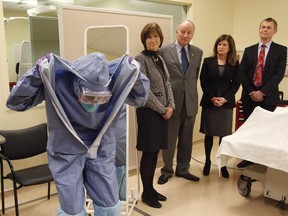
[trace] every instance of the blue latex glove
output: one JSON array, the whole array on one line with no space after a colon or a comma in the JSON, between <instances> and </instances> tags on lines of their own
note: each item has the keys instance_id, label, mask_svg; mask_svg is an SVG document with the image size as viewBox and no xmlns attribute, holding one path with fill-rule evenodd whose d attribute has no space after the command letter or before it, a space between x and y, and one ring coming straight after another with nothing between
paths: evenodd
<instances>
[{"instance_id":1,"label":"blue latex glove","mask_svg":"<svg viewBox=\"0 0 288 216\"><path fill-rule=\"evenodd\" d=\"M131 64L132 60L133 62L133 57L129 56L128 59L129 64Z\"/></svg>"},{"instance_id":2,"label":"blue latex glove","mask_svg":"<svg viewBox=\"0 0 288 216\"><path fill-rule=\"evenodd\" d=\"M36 61L34 72L34 75L40 77L40 72L39 67L42 62L43 62L46 58L49 63L50 59L50 55L49 53L47 54Z\"/></svg>"}]
</instances>

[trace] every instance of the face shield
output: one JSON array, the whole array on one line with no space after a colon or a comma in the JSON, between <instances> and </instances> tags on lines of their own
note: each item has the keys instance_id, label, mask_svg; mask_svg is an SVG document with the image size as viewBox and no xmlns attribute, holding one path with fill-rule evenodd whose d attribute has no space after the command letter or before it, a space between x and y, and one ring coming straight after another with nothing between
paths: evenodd
<instances>
[{"instance_id":1,"label":"face shield","mask_svg":"<svg viewBox=\"0 0 288 216\"><path fill-rule=\"evenodd\" d=\"M109 75L108 64L104 55L99 53L91 53L93 54L86 55L71 63L71 67L75 71L74 88L75 95L77 100L85 110L89 112L94 111L101 105L107 103L110 99L112 95L109 86L111 79Z\"/></svg>"}]
</instances>

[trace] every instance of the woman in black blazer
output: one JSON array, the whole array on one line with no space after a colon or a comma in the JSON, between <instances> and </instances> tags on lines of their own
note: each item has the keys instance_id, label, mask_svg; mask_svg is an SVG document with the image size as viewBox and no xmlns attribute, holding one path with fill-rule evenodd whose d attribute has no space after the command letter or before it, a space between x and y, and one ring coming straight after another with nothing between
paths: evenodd
<instances>
[{"instance_id":1,"label":"woman in black blazer","mask_svg":"<svg viewBox=\"0 0 288 216\"><path fill-rule=\"evenodd\" d=\"M203 173L206 177L210 173L211 161L210 155L213 144L213 136L219 136L219 144L220 144L223 136L229 135L232 133L233 109L235 106L235 95L239 88L240 84L239 63L237 60L235 44L234 39L229 35L224 34L217 39L214 45L212 57L205 58L202 67L200 76L201 86L203 91L203 95L200 104L202 108L200 132L205 133L204 147L205 145L205 154L206 158ZM226 178L229 178L229 174L226 167L221 167L221 175Z\"/></svg>"}]
</instances>

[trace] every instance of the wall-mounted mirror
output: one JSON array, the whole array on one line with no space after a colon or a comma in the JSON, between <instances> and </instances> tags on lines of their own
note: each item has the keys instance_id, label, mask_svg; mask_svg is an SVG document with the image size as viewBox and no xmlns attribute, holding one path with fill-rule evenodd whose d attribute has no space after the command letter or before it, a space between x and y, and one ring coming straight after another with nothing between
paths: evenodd
<instances>
[{"instance_id":1,"label":"wall-mounted mirror","mask_svg":"<svg viewBox=\"0 0 288 216\"><path fill-rule=\"evenodd\" d=\"M12 62L12 68L16 66L17 81L31 68L35 65L36 61L47 53L51 53L51 52L60 56L59 39L58 21L57 17L46 17L30 16L29 19L29 26L28 24L30 35L30 41L23 40L19 47L18 44L14 44L14 58ZM10 75L13 77L13 74Z\"/></svg>"},{"instance_id":2,"label":"wall-mounted mirror","mask_svg":"<svg viewBox=\"0 0 288 216\"><path fill-rule=\"evenodd\" d=\"M58 22L57 17L53 17L33 16L27 17L27 14L20 12L4 12L5 17L4 19L5 27L8 68L9 79L10 87L14 85L24 73L34 65L36 61L47 53L52 52L56 54L60 55L59 46L59 39Z\"/></svg>"},{"instance_id":3,"label":"wall-mounted mirror","mask_svg":"<svg viewBox=\"0 0 288 216\"><path fill-rule=\"evenodd\" d=\"M99 52L105 55L107 60L110 61L122 56L128 53L129 49L128 44L128 27L121 25L110 25L106 26L91 26L85 29L84 44L84 50L85 54L89 54L95 52ZM115 130L116 142L116 169L117 177L119 188L119 199L122 201L126 201L126 197L128 196L128 191L126 186L128 177L127 167L128 161L128 155L126 149L128 149L128 144L126 134L127 134L126 119L126 115L127 105L124 104L120 111L120 116L117 122L117 129Z\"/></svg>"},{"instance_id":4,"label":"wall-mounted mirror","mask_svg":"<svg viewBox=\"0 0 288 216\"><path fill-rule=\"evenodd\" d=\"M60 55L59 41L58 18L56 17L51 17L33 16L29 16L29 23L30 35L31 47L32 61L33 65L38 59L42 57L46 54L49 53L53 53L57 55Z\"/></svg>"}]
</instances>

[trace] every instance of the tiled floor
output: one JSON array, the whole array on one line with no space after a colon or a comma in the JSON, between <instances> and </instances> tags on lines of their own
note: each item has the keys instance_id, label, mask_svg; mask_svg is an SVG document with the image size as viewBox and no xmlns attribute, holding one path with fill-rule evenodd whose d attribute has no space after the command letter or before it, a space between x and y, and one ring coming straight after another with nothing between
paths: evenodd
<instances>
[{"instance_id":1,"label":"tiled floor","mask_svg":"<svg viewBox=\"0 0 288 216\"><path fill-rule=\"evenodd\" d=\"M150 207L143 203L140 198L137 205L132 214L132 216L150 215L161 216L172 216L176 215L187 216L193 215L200 216L281 216L288 215L288 208L283 210L279 207L279 203L272 199L264 197L262 185L260 182L256 182L252 183L250 197L246 198L240 195L238 191L237 182L239 177L243 171L236 169L236 166L239 161L238 159L232 159L229 163L229 168L230 178L226 179L219 177L218 170L216 166L211 167L211 171L209 176L203 176L202 173L204 157L204 149L203 144L198 144L194 146L193 151L190 171L200 177L200 181L196 183L194 182L190 182L182 178L176 177L169 179L168 183L161 185L157 185L157 179L160 175L160 167L156 171L154 185L159 192L167 196L168 200L162 203L162 208L156 209ZM137 185L136 177L134 176L129 179L132 186ZM217 145L214 145L212 154L215 155L217 150ZM146 212L142 214L138 212ZM138 209L142 211L137 212Z\"/></svg>"},{"instance_id":2,"label":"tiled floor","mask_svg":"<svg viewBox=\"0 0 288 216\"><path fill-rule=\"evenodd\" d=\"M161 193L167 196L168 200L162 203L162 209L155 209L143 204L140 197L130 216L147 216L151 215L156 216L243 216L288 216L288 206L282 211L277 201L263 196L263 190L260 182L253 182L251 193L249 198L245 198L240 195L238 191L237 182L239 177L243 171L235 169L236 165L239 160L233 158L229 163L230 178L226 179L219 177L218 170L215 165L211 169L210 176L204 177L202 173L204 157L203 150L203 144L196 144L193 149L190 171L201 178L199 182L190 182L182 178L176 177L171 178L167 184L163 185L158 185L157 180L160 175L160 168L157 168L155 175L155 188ZM55 216L58 205L58 200L57 195L53 195L48 202L45 198L20 206L20 216ZM31 187L20 189L20 201L46 195L46 187L37 187ZM141 198L141 186L140 193L137 193L138 189L137 176L129 177L128 189L135 188L134 192L135 196L139 195ZM6 216L15 216L13 207L6 210ZM13 202L12 196L8 196L8 206ZM214 145L212 154L215 155L217 150L217 145ZM55 188L53 185L52 192L55 193Z\"/></svg>"}]
</instances>

